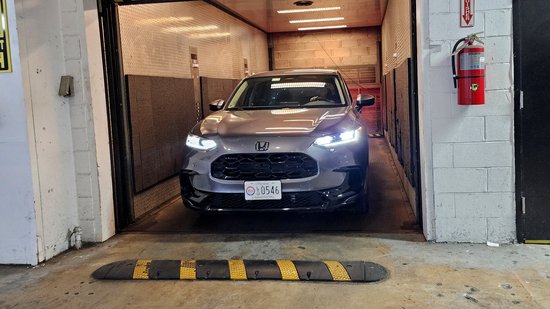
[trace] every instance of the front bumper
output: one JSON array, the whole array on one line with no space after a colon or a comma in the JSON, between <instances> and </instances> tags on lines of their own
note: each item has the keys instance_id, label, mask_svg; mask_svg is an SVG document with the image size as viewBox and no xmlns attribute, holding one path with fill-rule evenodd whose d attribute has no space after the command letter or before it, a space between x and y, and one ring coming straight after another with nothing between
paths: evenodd
<instances>
[{"instance_id":1,"label":"front bumper","mask_svg":"<svg viewBox=\"0 0 550 309\"><path fill-rule=\"evenodd\" d=\"M254 144L257 139L243 138L230 138L216 139L218 147L215 151L205 152L190 150L186 156L180 178L182 198L187 207L200 210L215 211L321 211L334 209L354 204L365 194L368 164L368 139L365 135L360 142L331 149L312 146L315 138L263 137L279 153L292 153L301 152L313 158L318 163L318 171L316 175L310 177L294 179L282 179L282 200L256 201L246 201L244 197L244 180L225 180L216 178L211 175L211 164L220 156L233 153L255 153Z\"/></svg>"},{"instance_id":2,"label":"front bumper","mask_svg":"<svg viewBox=\"0 0 550 309\"><path fill-rule=\"evenodd\" d=\"M224 193L206 192L194 189L191 184L191 180L195 173L191 171L183 170L180 175L181 191L184 204L188 207L196 210L218 212L245 211L297 211L301 212L316 211L328 211L355 205L362 197L365 193L363 183L365 177L359 167L352 167L345 170L346 175L345 180L341 185L333 188L322 190L294 192L282 192L282 200L259 200L249 201L245 200L244 193Z\"/></svg>"}]
</instances>

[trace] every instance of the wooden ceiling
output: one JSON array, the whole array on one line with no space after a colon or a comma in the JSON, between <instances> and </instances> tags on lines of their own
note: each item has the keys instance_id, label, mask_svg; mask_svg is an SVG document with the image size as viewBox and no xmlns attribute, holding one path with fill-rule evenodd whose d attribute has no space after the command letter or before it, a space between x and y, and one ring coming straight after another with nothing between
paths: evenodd
<instances>
[{"instance_id":1,"label":"wooden ceiling","mask_svg":"<svg viewBox=\"0 0 550 309\"><path fill-rule=\"evenodd\" d=\"M267 32L292 32L297 30L302 27L312 27L345 25L349 28L357 27L380 26L383 18L388 0L313 0L312 6L298 6L294 5L295 0L212 0L219 5L223 6L241 16L258 27ZM327 7L340 7L340 10L295 13L285 14L280 14L276 11L283 10L302 9L325 8ZM290 23L291 20L304 20L328 18L338 18L345 18L342 20L301 23Z\"/></svg>"}]
</instances>

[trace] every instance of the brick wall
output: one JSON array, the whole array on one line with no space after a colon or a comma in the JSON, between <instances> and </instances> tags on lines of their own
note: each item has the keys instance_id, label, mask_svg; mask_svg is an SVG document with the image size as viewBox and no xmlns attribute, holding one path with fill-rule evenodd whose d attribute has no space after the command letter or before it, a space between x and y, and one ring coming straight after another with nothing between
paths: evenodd
<instances>
[{"instance_id":1,"label":"brick wall","mask_svg":"<svg viewBox=\"0 0 550 309\"><path fill-rule=\"evenodd\" d=\"M431 141L427 146L431 151L433 162L433 198L435 210L434 225L435 241L483 242L487 241L512 242L515 238L514 174L513 114L512 87L513 82L512 61L512 0L476 0L475 28L459 28L459 0L431 0L428 7L429 15L424 18L427 42L422 51L427 57L424 80L425 102L426 120L424 129L431 132ZM453 88L450 63L451 47L460 38L472 33L482 32L486 50L486 104L482 106L458 106L456 92Z\"/></svg>"}]
</instances>

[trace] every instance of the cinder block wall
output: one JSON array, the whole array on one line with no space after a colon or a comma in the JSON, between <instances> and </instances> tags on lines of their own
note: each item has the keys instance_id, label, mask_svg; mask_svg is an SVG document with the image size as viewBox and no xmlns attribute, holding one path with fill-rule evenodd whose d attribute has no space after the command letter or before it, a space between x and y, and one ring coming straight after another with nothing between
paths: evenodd
<instances>
[{"instance_id":1,"label":"cinder block wall","mask_svg":"<svg viewBox=\"0 0 550 309\"><path fill-rule=\"evenodd\" d=\"M420 90L423 94L423 118L424 144L428 152L423 163L426 173L425 182L428 186L428 195L424 201L434 210L427 209L429 237L437 241L480 242L513 242L516 238L514 187L513 103L512 96L513 75L512 68L512 0L477 0L474 28L459 28L459 0L430 0L427 8L417 0L418 6L426 12L421 19L423 31L419 40L423 64ZM485 32L481 36L485 43L486 73L486 104L482 106L458 106L456 91L453 87L450 60L452 45L460 38L475 32ZM433 181L433 193L429 186ZM433 161L428 160L431 154Z\"/></svg>"},{"instance_id":2,"label":"cinder block wall","mask_svg":"<svg viewBox=\"0 0 550 309\"><path fill-rule=\"evenodd\" d=\"M356 77L342 72L353 95L361 93L374 95L377 99L375 106L366 108L361 111L362 117L367 121L369 133L381 133L380 96L380 90L378 68L378 48L377 43L380 38L380 28L376 27L359 28L336 30L278 33L272 34L273 62L273 69L325 68L340 68L366 66L375 66L376 82L371 84L362 84L357 81Z\"/></svg>"},{"instance_id":3,"label":"cinder block wall","mask_svg":"<svg viewBox=\"0 0 550 309\"><path fill-rule=\"evenodd\" d=\"M103 241L114 235L114 207L112 195L109 135L107 121L107 107L105 94L101 45L96 1L91 0L62 0L59 9L61 17L61 31L63 43L65 74L74 76L74 97L64 98L65 102L69 103L75 174L76 178L76 193L78 208L78 224L83 230L82 240L92 242Z\"/></svg>"},{"instance_id":4,"label":"cinder block wall","mask_svg":"<svg viewBox=\"0 0 550 309\"><path fill-rule=\"evenodd\" d=\"M83 228L82 240L87 241L103 241L114 234L114 212L112 198L110 155L102 61L97 8L94 0L63 0L51 2L16 2L17 30L20 40L20 52L29 139L33 184L34 213L36 217L35 238L34 244L37 249L37 259L34 263L48 259L68 249L74 242L73 229L78 226ZM62 75L71 75L74 79L73 97L58 96L59 82ZM21 207L15 203L13 207Z\"/></svg>"},{"instance_id":5,"label":"cinder block wall","mask_svg":"<svg viewBox=\"0 0 550 309\"><path fill-rule=\"evenodd\" d=\"M274 69L302 68L320 68L340 66L373 65L377 64L378 60L377 42L379 39L379 28L371 27L369 28L363 28L323 31L294 32L288 33L274 33L272 37L273 39L273 65Z\"/></svg>"}]
</instances>

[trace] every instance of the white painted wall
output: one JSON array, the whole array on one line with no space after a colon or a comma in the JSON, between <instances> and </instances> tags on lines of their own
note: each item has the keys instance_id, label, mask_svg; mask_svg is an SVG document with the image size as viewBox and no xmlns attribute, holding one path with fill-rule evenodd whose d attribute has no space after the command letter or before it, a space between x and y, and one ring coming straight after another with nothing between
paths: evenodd
<instances>
[{"instance_id":1,"label":"white painted wall","mask_svg":"<svg viewBox=\"0 0 550 309\"><path fill-rule=\"evenodd\" d=\"M95 0L63 0L51 1L31 0L14 2L8 0L12 27L12 49L15 73L0 75L0 165L2 169L2 182L0 186L0 263L12 263L33 264L50 258L68 249L72 244L71 233L76 226L83 227L83 241L103 241L114 234L114 215L107 116L97 9ZM59 81L62 75L72 75L75 81L74 96L66 98L58 96ZM14 23L16 19L18 24L17 31Z\"/></svg>"},{"instance_id":2,"label":"white painted wall","mask_svg":"<svg viewBox=\"0 0 550 309\"><path fill-rule=\"evenodd\" d=\"M95 215L93 219L93 230L88 230L84 223L80 223L84 227L83 236L85 241L104 241L115 234L115 225L114 206L111 168L110 143L107 107L105 91L104 75L97 5L97 0L83 0L83 9L85 25L85 42L81 42L84 47L83 58L88 60L82 62L83 68L83 73L86 82L83 90L86 95L85 101L91 108L92 118L86 122L88 127L92 129L94 134L90 138L91 144L96 148L87 162L76 162L78 167L81 163L87 166L91 165L89 177L93 177L93 181L98 183L98 190L92 202ZM87 205L79 202L81 212L85 212ZM73 119L73 124L77 121Z\"/></svg>"},{"instance_id":3,"label":"white painted wall","mask_svg":"<svg viewBox=\"0 0 550 309\"><path fill-rule=\"evenodd\" d=\"M421 111L421 149L424 216L425 231L427 239L445 242L449 241L468 242L513 242L516 238L514 191L513 103L512 96L513 75L512 60L512 0L476 0L475 28L459 28L459 0L418 0L417 4L420 18L418 31L419 91ZM481 39L485 41L487 68L486 104L482 106L457 106L456 91L453 87L450 60L452 44L462 37L480 31L484 32Z\"/></svg>"},{"instance_id":4,"label":"white painted wall","mask_svg":"<svg viewBox=\"0 0 550 309\"><path fill-rule=\"evenodd\" d=\"M77 216L79 224L83 230L83 240L92 242L103 241L114 235L114 211L111 172L107 109L104 84L104 77L99 29L97 6L97 0L60 0L60 6L61 18L65 72L75 78L75 96L69 98L71 131L72 133L74 164L76 179Z\"/></svg>"},{"instance_id":5,"label":"white painted wall","mask_svg":"<svg viewBox=\"0 0 550 309\"><path fill-rule=\"evenodd\" d=\"M30 119L29 128L35 144L34 158L36 162L35 176L38 184L37 213L42 216L38 218L43 224L38 233L41 239L41 260L50 258L68 249L70 231L79 225L78 217L73 149L70 115L70 100L58 96L60 76L65 75L64 55L61 18L58 2L46 2L37 0L19 1L17 6L20 38L25 47L21 52L21 58L24 68L25 90Z\"/></svg>"},{"instance_id":6,"label":"white painted wall","mask_svg":"<svg viewBox=\"0 0 550 309\"><path fill-rule=\"evenodd\" d=\"M14 0L7 0L8 23L10 30L10 36L13 73L0 73L0 226L0 264L37 264L36 218L33 200L33 188L29 142L27 127L27 111L25 107L24 94L22 79L22 69L19 54L19 39L17 31Z\"/></svg>"}]
</instances>

